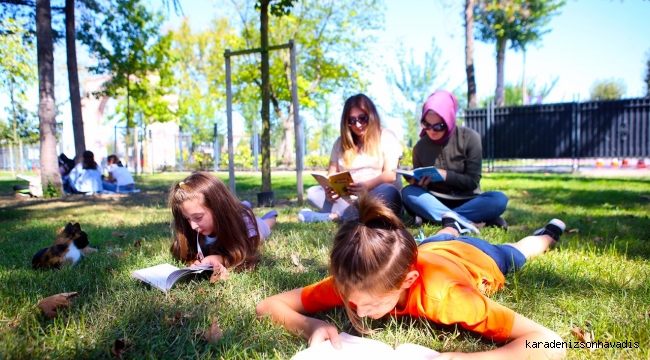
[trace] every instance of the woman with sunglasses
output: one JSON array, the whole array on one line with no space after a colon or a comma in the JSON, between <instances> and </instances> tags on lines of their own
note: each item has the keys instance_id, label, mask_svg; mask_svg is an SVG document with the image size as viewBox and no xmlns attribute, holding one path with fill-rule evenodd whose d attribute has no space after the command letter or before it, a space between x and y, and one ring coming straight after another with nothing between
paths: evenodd
<instances>
[{"instance_id":1,"label":"woman with sunglasses","mask_svg":"<svg viewBox=\"0 0 650 360\"><path fill-rule=\"evenodd\" d=\"M377 195L387 202L391 208L396 214L401 215L402 211L401 191L401 181L392 170L397 168L399 159L402 155L402 145L391 130L382 128L379 115L373 102L365 94L358 94L346 99L340 123L340 136L334 144L332 149L328 171L328 176L343 171L349 171L354 182L348 186L348 193L358 196L367 191ZM307 202L319 211L317 212L306 209L301 210L297 219L302 222L343 220L356 216L356 209L345 200L341 198L330 188L324 188L320 186L315 186L307 189Z\"/></svg>"},{"instance_id":2,"label":"woman with sunglasses","mask_svg":"<svg viewBox=\"0 0 650 360\"><path fill-rule=\"evenodd\" d=\"M412 178L406 180L411 184L401 191L406 210L414 216L416 224L423 220L439 223L444 215L455 219L459 233L480 232L474 224L483 223L487 226L497 226L507 230L507 223L501 216L505 211L508 200L507 196L501 192L495 191L482 192L480 186L482 166L482 147L480 135L474 130L461 126L456 126L456 115L458 108L458 102L454 95L444 90L439 90L432 93L423 105L421 122L422 128L421 138L412 150L413 168L435 166L445 181L431 182L429 177L424 177L417 181Z\"/></svg>"}]
</instances>

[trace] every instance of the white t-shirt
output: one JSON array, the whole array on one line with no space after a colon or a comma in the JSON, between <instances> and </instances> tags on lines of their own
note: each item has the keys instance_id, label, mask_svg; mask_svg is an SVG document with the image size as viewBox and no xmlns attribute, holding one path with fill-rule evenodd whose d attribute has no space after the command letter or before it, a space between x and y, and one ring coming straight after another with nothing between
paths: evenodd
<instances>
[{"instance_id":1,"label":"white t-shirt","mask_svg":"<svg viewBox=\"0 0 650 360\"><path fill-rule=\"evenodd\" d=\"M124 167L115 166L110 172L115 180L117 185L120 186L132 184L134 184L134 181L132 176L128 169Z\"/></svg>"},{"instance_id":2,"label":"white t-shirt","mask_svg":"<svg viewBox=\"0 0 650 360\"><path fill-rule=\"evenodd\" d=\"M380 175L383 171L384 160L393 160L396 164L398 159L402 156L402 145L392 131L382 127L380 142L380 153L378 157L361 152L355 156L354 160L350 166L345 166L343 159L340 152L341 148L341 141L340 137L335 141L331 154L331 161L337 162L339 171L349 171L354 181L357 182L368 181ZM397 187L401 189L401 178L398 176L393 184Z\"/></svg>"}]
</instances>

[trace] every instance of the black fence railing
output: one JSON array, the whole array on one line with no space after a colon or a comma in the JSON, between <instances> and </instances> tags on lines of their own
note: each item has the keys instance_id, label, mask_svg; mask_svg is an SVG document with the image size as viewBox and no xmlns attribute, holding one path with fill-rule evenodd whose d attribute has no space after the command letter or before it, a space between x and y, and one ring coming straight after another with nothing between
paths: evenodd
<instances>
[{"instance_id":1,"label":"black fence railing","mask_svg":"<svg viewBox=\"0 0 650 360\"><path fill-rule=\"evenodd\" d=\"M483 145L483 156L489 163L495 160L526 159L572 159L577 163L584 158L603 158L646 157L650 156L650 98L622 100L548 104L514 107L507 107L466 110L463 119L463 124L481 133Z\"/></svg>"}]
</instances>

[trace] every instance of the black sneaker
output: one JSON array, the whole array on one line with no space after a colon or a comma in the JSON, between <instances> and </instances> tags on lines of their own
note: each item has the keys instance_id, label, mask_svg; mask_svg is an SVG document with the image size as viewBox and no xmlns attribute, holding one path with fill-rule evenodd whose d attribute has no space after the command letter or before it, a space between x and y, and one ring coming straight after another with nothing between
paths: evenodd
<instances>
[{"instance_id":1,"label":"black sneaker","mask_svg":"<svg viewBox=\"0 0 650 360\"><path fill-rule=\"evenodd\" d=\"M473 232L478 234L480 230L470 223L463 220L456 214L452 212L447 212L442 214L442 220L441 220L443 228L450 227L455 228L458 232L460 234L468 233Z\"/></svg>"},{"instance_id":2,"label":"black sneaker","mask_svg":"<svg viewBox=\"0 0 650 360\"><path fill-rule=\"evenodd\" d=\"M485 226L488 227L492 226L495 227L499 227L506 231L508 230L508 226L506 220L501 217L497 217L497 218L492 219L485 222Z\"/></svg>"},{"instance_id":3,"label":"black sneaker","mask_svg":"<svg viewBox=\"0 0 650 360\"><path fill-rule=\"evenodd\" d=\"M416 215L413 219L413 222L414 226L419 227L421 227L423 223L423 221L421 217Z\"/></svg>"},{"instance_id":4,"label":"black sneaker","mask_svg":"<svg viewBox=\"0 0 650 360\"><path fill-rule=\"evenodd\" d=\"M566 225L561 220L554 218L543 228L539 229L532 234L535 235L548 235L552 237L556 242L559 241L560 237L566 228Z\"/></svg>"}]
</instances>

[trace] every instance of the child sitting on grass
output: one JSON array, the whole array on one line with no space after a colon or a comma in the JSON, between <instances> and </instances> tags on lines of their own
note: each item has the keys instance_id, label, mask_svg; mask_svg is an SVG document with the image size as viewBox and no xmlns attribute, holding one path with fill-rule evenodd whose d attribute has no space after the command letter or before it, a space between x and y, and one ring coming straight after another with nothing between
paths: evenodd
<instances>
[{"instance_id":1,"label":"child sitting on grass","mask_svg":"<svg viewBox=\"0 0 650 360\"><path fill-rule=\"evenodd\" d=\"M258 248L262 240L268 237L276 222L277 212L272 210L261 218L256 218L250 208L250 204L240 202L231 193L220 179L208 172L195 172L182 181L174 183L170 188L168 201L173 216L174 241L171 247L171 252L175 258L190 264L211 264L216 269L255 266L259 257Z\"/></svg>"},{"instance_id":2,"label":"child sitting on grass","mask_svg":"<svg viewBox=\"0 0 650 360\"><path fill-rule=\"evenodd\" d=\"M453 217L442 216L443 229L418 245L397 216L377 198L362 196L358 202L359 220L345 222L337 232L330 255L329 277L315 284L269 297L258 304L256 310L259 317L269 314L274 322L307 339L310 346L328 340L338 349L341 345L337 326L305 315L343 306L354 326L360 333L369 333L360 320L364 317L376 319L389 315L422 317L439 324L458 324L464 328L477 332L487 339L497 342L508 342L502 347L478 354L444 353L438 359L556 359L565 357L565 349L528 348L525 343L562 341L558 334L485 296L499 290L504 284L506 274L523 266L527 259L543 253L551 245L557 243L566 225L555 218L542 229L516 243L501 245L493 245L479 239L458 235L461 227Z\"/></svg>"}]
</instances>

